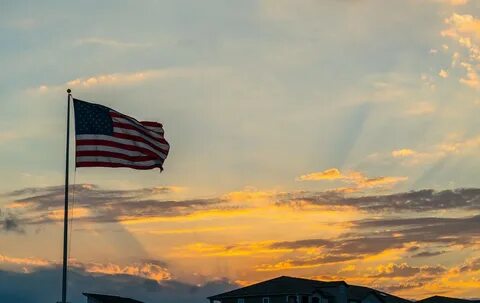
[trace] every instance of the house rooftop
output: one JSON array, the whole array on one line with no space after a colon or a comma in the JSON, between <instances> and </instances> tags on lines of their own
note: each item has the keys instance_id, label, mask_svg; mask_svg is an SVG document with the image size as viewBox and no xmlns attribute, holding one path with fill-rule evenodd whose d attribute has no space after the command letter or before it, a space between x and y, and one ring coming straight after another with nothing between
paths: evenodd
<instances>
[{"instance_id":1,"label":"house rooftop","mask_svg":"<svg viewBox=\"0 0 480 303\"><path fill-rule=\"evenodd\" d=\"M213 296L207 299L215 300L238 297L267 296L298 294L309 295L316 291L326 290L332 287L336 287L340 285L345 285L348 289L348 299L351 300L359 301L371 294L376 295L383 303L411 303L411 301L385 293L366 287L350 285L343 281L337 281L329 282L299 278L285 276L281 276L270 280L265 281L241 288Z\"/></svg>"},{"instance_id":2,"label":"house rooftop","mask_svg":"<svg viewBox=\"0 0 480 303\"><path fill-rule=\"evenodd\" d=\"M314 289L322 286L326 286L326 283L339 283L337 282L325 282L300 278L295 278L286 276L283 276L261 282L248 286L227 292L214 296L208 298L212 299L234 297L241 297L265 295L267 294L272 295L277 295L297 293L304 294L311 294Z\"/></svg>"},{"instance_id":3,"label":"house rooftop","mask_svg":"<svg viewBox=\"0 0 480 303\"><path fill-rule=\"evenodd\" d=\"M476 303L480 303L480 300L471 300L455 298L448 297L442 296L434 296L427 298L415 302L420 303L470 303L474 302Z\"/></svg>"},{"instance_id":4,"label":"house rooftop","mask_svg":"<svg viewBox=\"0 0 480 303\"><path fill-rule=\"evenodd\" d=\"M87 297L89 297L97 300L103 303L143 303L143 302L129 298L122 297L116 296L99 294L87 293L82 293Z\"/></svg>"}]
</instances>

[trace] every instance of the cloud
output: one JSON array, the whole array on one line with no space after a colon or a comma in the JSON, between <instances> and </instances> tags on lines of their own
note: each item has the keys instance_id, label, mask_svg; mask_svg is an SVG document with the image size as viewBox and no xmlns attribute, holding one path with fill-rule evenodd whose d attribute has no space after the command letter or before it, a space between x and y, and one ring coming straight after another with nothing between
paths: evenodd
<instances>
[{"instance_id":1,"label":"cloud","mask_svg":"<svg viewBox=\"0 0 480 303\"><path fill-rule=\"evenodd\" d=\"M270 245L270 247L274 248L279 249L285 248L290 249L307 248L312 247L323 247L331 244L331 241L323 239L308 239L304 240L294 241L276 242Z\"/></svg>"},{"instance_id":2,"label":"cloud","mask_svg":"<svg viewBox=\"0 0 480 303\"><path fill-rule=\"evenodd\" d=\"M406 114L412 116L422 116L431 114L435 112L436 108L432 103L428 102L418 102L405 111Z\"/></svg>"},{"instance_id":3,"label":"cloud","mask_svg":"<svg viewBox=\"0 0 480 303\"><path fill-rule=\"evenodd\" d=\"M22 267L23 268L27 267L25 266L30 266L34 268L43 267L50 267L54 264L53 263L47 260L38 258L27 258L11 257L3 255L0 255L0 264L7 265L17 265Z\"/></svg>"},{"instance_id":4,"label":"cloud","mask_svg":"<svg viewBox=\"0 0 480 303\"><path fill-rule=\"evenodd\" d=\"M157 260L143 260L127 264L104 263L92 262L81 262L70 258L69 263L69 267L76 270L80 270L89 273L108 275L126 275L145 278L159 282L173 279L172 275L167 268L165 263ZM13 257L0 254L0 265L4 268L6 267L12 270L27 272L32 272L44 268L56 268L61 266L61 262L32 257L25 258L19 257Z\"/></svg>"},{"instance_id":5,"label":"cloud","mask_svg":"<svg viewBox=\"0 0 480 303\"><path fill-rule=\"evenodd\" d=\"M209 208L213 205L219 206L223 201L219 199L198 199L177 201L173 200L158 199L163 196L176 193L180 188L176 186L153 187L130 190L106 190L90 184L79 184L70 188L71 192L75 191L75 208L74 213L77 221L109 223L127 220L131 221L156 217L171 217L188 215ZM7 193L3 196L13 200L7 205L8 209L13 209L26 215L23 219L24 224L38 224L49 223L63 220L64 189L62 185L42 188L27 188Z\"/></svg>"},{"instance_id":6,"label":"cloud","mask_svg":"<svg viewBox=\"0 0 480 303\"><path fill-rule=\"evenodd\" d=\"M461 272L473 272L480 271L480 258L471 258L473 259L466 260L466 262L458 268L458 271Z\"/></svg>"},{"instance_id":7,"label":"cloud","mask_svg":"<svg viewBox=\"0 0 480 303\"><path fill-rule=\"evenodd\" d=\"M403 158L415 156L417 153L417 152L411 149L405 148L403 149L401 149L392 151L392 156L395 158Z\"/></svg>"},{"instance_id":8,"label":"cloud","mask_svg":"<svg viewBox=\"0 0 480 303\"><path fill-rule=\"evenodd\" d=\"M69 87L90 87L100 85L122 85L135 83L143 81L152 77L154 72L148 71L144 72L130 73L122 74L118 73L114 74L107 74L89 77L87 78L80 78L72 80L65 84Z\"/></svg>"},{"instance_id":9,"label":"cloud","mask_svg":"<svg viewBox=\"0 0 480 303\"><path fill-rule=\"evenodd\" d=\"M189 303L202 302L208 296L234 289L237 285L225 279L213 279L201 285L194 285L176 280L170 280L159 282L153 279L125 274L112 274L90 273L80 268L74 268L69 271L69 302L82 302L86 300L82 293L87 292L117 295L132 298L146 302L155 302L176 303L180 302ZM29 273L24 273L5 271L0 271L0 292L2 296L2 302L7 303L21 302L25 303L48 302L58 302L61 277L61 268L45 268Z\"/></svg>"},{"instance_id":10,"label":"cloud","mask_svg":"<svg viewBox=\"0 0 480 303\"><path fill-rule=\"evenodd\" d=\"M371 213L410 212L425 212L446 209L455 209L476 210L480 209L480 189L461 189L440 191L423 190L384 195L347 195L348 191L340 190L318 192L304 191L282 192L269 191L265 192L259 191L234 192L217 197L202 199L173 200L169 196L178 192L178 186L145 188L130 190L106 190L90 184L80 184L75 187L75 204L74 215L77 222L110 223L114 222L135 223L144 223L175 220L198 220L202 218L252 216L257 211L283 206L294 207L299 210L318 210L320 206L323 211L348 208ZM7 193L2 196L11 201L5 205L7 212L16 216L10 216L7 223L10 230L16 227L18 231L26 226L58 222L63 221L64 186L52 186L41 188L26 188ZM363 178L353 183L352 188L369 188L393 184L399 180L392 177ZM186 233L188 228L185 232L181 230L172 230L172 233Z\"/></svg>"},{"instance_id":11,"label":"cloud","mask_svg":"<svg viewBox=\"0 0 480 303\"><path fill-rule=\"evenodd\" d=\"M340 191L349 192L353 192L358 191L363 189L380 188L391 187L400 182L404 181L408 179L407 177L391 177L385 176L379 177L369 178L360 172L355 171L351 171L346 173L342 173L336 168L332 168L321 172L316 172L303 175L297 178L298 181L309 181L332 180L337 180L348 183L352 184L352 186L337 188L336 190Z\"/></svg>"},{"instance_id":12,"label":"cloud","mask_svg":"<svg viewBox=\"0 0 480 303\"><path fill-rule=\"evenodd\" d=\"M460 79L460 83L461 83L473 88L479 88L480 86L480 78L477 71L472 64L464 62L463 63L462 61L461 66L465 68L466 72L466 77Z\"/></svg>"},{"instance_id":13,"label":"cloud","mask_svg":"<svg viewBox=\"0 0 480 303\"><path fill-rule=\"evenodd\" d=\"M383 154L375 154L370 156L370 158L375 160L393 158L402 162L401 164L409 166L430 163L444 158L450 156L470 155L474 156L477 155L480 148L480 136L474 136L469 138L450 138L438 144L432 146L422 151L416 150L409 148L403 148L392 151L389 155Z\"/></svg>"},{"instance_id":14,"label":"cloud","mask_svg":"<svg viewBox=\"0 0 480 303\"><path fill-rule=\"evenodd\" d=\"M139 43L125 42L119 41L112 39L93 37L90 37L88 38L84 38L76 40L75 43L77 45L93 45L110 47L115 48L141 48L150 46L152 44L144 43Z\"/></svg>"},{"instance_id":15,"label":"cloud","mask_svg":"<svg viewBox=\"0 0 480 303\"><path fill-rule=\"evenodd\" d=\"M270 245L271 241L262 241L260 242L243 242L225 245L204 243L200 242L191 244L177 248L176 254L184 256L192 256L221 257L244 256L249 256L263 254L268 254L279 251L286 250L279 247L274 247Z\"/></svg>"},{"instance_id":16,"label":"cloud","mask_svg":"<svg viewBox=\"0 0 480 303\"><path fill-rule=\"evenodd\" d=\"M480 215L471 217L449 218L426 217L370 220L357 221L351 230L333 238L300 239L293 241L282 241L270 243L269 247L283 253L275 262L262 264L256 267L256 271L275 271L298 268L308 268L347 262L356 262L362 264L384 259L397 259L404 258L412 253L413 258L438 256L442 254L456 246L465 248L474 247L480 242ZM438 276L447 270L441 266L426 266L414 267L404 264L397 265L391 264L378 270L372 277L391 277L408 276L416 274ZM443 250L418 252L422 247L433 248L431 247L443 248ZM480 262L470 262L466 268L476 269Z\"/></svg>"},{"instance_id":17,"label":"cloud","mask_svg":"<svg viewBox=\"0 0 480 303\"><path fill-rule=\"evenodd\" d=\"M10 131L3 131L1 132L0 133L0 145L7 143L11 141L19 138L20 137L16 132Z\"/></svg>"},{"instance_id":18,"label":"cloud","mask_svg":"<svg viewBox=\"0 0 480 303\"><path fill-rule=\"evenodd\" d=\"M24 228L23 230L22 224L16 216L11 213L9 213L3 214L1 210L0 211L0 222L1 230L5 231L6 232L15 232L24 233Z\"/></svg>"},{"instance_id":19,"label":"cloud","mask_svg":"<svg viewBox=\"0 0 480 303\"><path fill-rule=\"evenodd\" d=\"M457 209L476 210L480 209L480 189L474 188L437 191L429 189L398 193L385 195L367 195L356 197L352 197L336 192L303 192L295 193L278 198L278 203L283 204L296 204L300 203L318 205L329 207L353 207L366 212L423 212L447 209Z\"/></svg>"},{"instance_id":20,"label":"cloud","mask_svg":"<svg viewBox=\"0 0 480 303\"><path fill-rule=\"evenodd\" d=\"M433 1L450 5L454 6L458 6L465 5L470 1L468 0L433 0Z\"/></svg>"},{"instance_id":21,"label":"cloud","mask_svg":"<svg viewBox=\"0 0 480 303\"><path fill-rule=\"evenodd\" d=\"M447 78L448 76L448 71L443 69L441 69L439 73L439 76L443 78Z\"/></svg>"},{"instance_id":22,"label":"cloud","mask_svg":"<svg viewBox=\"0 0 480 303\"><path fill-rule=\"evenodd\" d=\"M121 265L109 263L107 264L93 263L89 263L85 265L81 264L75 267L83 268L85 272L92 273L99 273L107 275L127 275L146 278L160 282L166 280L171 280L172 276L168 269L163 266L151 261L145 262L138 262L133 264L125 265Z\"/></svg>"},{"instance_id":23,"label":"cloud","mask_svg":"<svg viewBox=\"0 0 480 303\"><path fill-rule=\"evenodd\" d=\"M472 42L469 37L462 36L462 34L469 35L476 37L480 37L480 21L473 16L468 14L462 15L455 13L448 18L444 22L452 27L443 31L442 35L450 37L459 39L458 41L462 44L466 46L471 46Z\"/></svg>"},{"instance_id":24,"label":"cloud","mask_svg":"<svg viewBox=\"0 0 480 303\"><path fill-rule=\"evenodd\" d=\"M472 245L476 243L480 238L478 231L480 227L480 214L472 217L450 218L423 217L415 218L383 219L375 220L359 221L357 226L362 229L374 229L379 234L396 234L396 241L400 241L404 243L410 242L447 244Z\"/></svg>"},{"instance_id":25,"label":"cloud","mask_svg":"<svg viewBox=\"0 0 480 303\"><path fill-rule=\"evenodd\" d=\"M466 14L462 15L454 13L450 17L445 19L445 23L450 27L440 33L442 36L450 38L456 41L458 45L467 51L468 55L467 57L463 57L459 52L454 52L452 66L457 66L457 62L460 61L460 67L464 68L466 72L465 77L460 78L459 82L473 88L480 88L480 79L478 73L478 65L480 62L480 20L471 15Z\"/></svg>"},{"instance_id":26,"label":"cloud","mask_svg":"<svg viewBox=\"0 0 480 303\"><path fill-rule=\"evenodd\" d=\"M348 179L349 177L342 175L342 174L339 170L335 168L331 168L321 172L316 172L303 175L297 178L297 180L302 181L309 181L328 180Z\"/></svg>"},{"instance_id":27,"label":"cloud","mask_svg":"<svg viewBox=\"0 0 480 303\"><path fill-rule=\"evenodd\" d=\"M220 70L217 68L184 68L179 67L175 68L171 68L147 70L133 72L115 73L101 74L83 77L80 77L59 85L51 85L43 84L37 87L35 91L41 92L45 93L51 91L65 90L66 86L73 89L91 89L96 87L109 86L116 86L135 85L149 80L160 79L185 78L200 75L204 76L209 73L215 73Z\"/></svg>"},{"instance_id":28,"label":"cloud","mask_svg":"<svg viewBox=\"0 0 480 303\"><path fill-rule=\"evenodd\" d=\"M412 257L414 258L431 257L437 256L446 253L446 251L425 251L413 255Z\"/></svg>"},{"instance_id":29,"label":"cloud","mask_svg":"<svg viewBox=\"0 0 480 303\"><path fill-rule=\"evenodd\" d=\"M377 268L378 273L371 277L378 278L411 277L420 274L425 274L429 276L436 276L443 273L448 269L442 266L423 266L419 267L411 266L405 263L399 264L390 263L386 265L382 265Z\"/></svg>"},{"instance_id":30,"label":"cloud","mask_svg":"<svg viewBox=\"0 0 480 303\"><path fill-rule=\"evenodd\" d=\"M256 267L256 270L261 272L268 271L281 271L290 269L309 268L316 267L327 264L332 264L341 263L357 259L357 257L350 255L326 255L317 257L301 259L291 260L282 261L274 264L263 264Z\"/></svg>"}]
</instances>

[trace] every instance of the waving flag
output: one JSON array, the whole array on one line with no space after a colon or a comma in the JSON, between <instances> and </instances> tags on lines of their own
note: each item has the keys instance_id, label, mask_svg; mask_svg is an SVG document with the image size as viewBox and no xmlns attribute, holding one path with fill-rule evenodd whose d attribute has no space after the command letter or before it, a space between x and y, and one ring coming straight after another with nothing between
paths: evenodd
<instances>
[{"instance_id":1,"label":"waving flag","mask_svg":"<svg viewBox=\"0 0 480 303\"><path fill-rule=\"evenodd\" d=\"M76 152L76 167L125 167L142 170L157 168L163 169L163 164L169 152L169 145L165 138L162 124L155 122L142 122L104 106L83 101L77 99L73 99L75 114Z\"/></svg>"}]
</instances>

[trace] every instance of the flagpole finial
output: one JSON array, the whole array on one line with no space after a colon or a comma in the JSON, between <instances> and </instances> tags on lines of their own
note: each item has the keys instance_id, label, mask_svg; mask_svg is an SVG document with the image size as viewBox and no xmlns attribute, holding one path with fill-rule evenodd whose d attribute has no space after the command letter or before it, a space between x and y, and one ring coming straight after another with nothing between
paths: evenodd
<instances>
[{"instance_id":1,"label":"flagpole finial","mask_svg":"<svg viewBox=\"0 0 480 303\"><path fill-rule=\"evenodd\" d=\"M71 89L67 89L67 93L70 94L71 93Z\"/></svg>"}]
</instances>

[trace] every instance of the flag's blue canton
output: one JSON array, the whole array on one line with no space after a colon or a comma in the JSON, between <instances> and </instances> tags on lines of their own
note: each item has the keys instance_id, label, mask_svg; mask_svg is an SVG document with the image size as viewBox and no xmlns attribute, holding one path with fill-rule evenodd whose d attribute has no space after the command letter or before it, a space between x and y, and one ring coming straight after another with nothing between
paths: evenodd
<instances>
[{"instance_id":1,"label":"flag's blue canton","mask_svg":"<svg viewBox=\"0 0 480 303\"><path fill-rule=\"evenodd\" d=\"M113 122L111 117L109 113L110 109L107 107L96 104L89 103L81 100L73 99L74 106L75 112L75 131L77 135L85 134L100 135L113 135Z\"/></svg>"}]
</instances>

